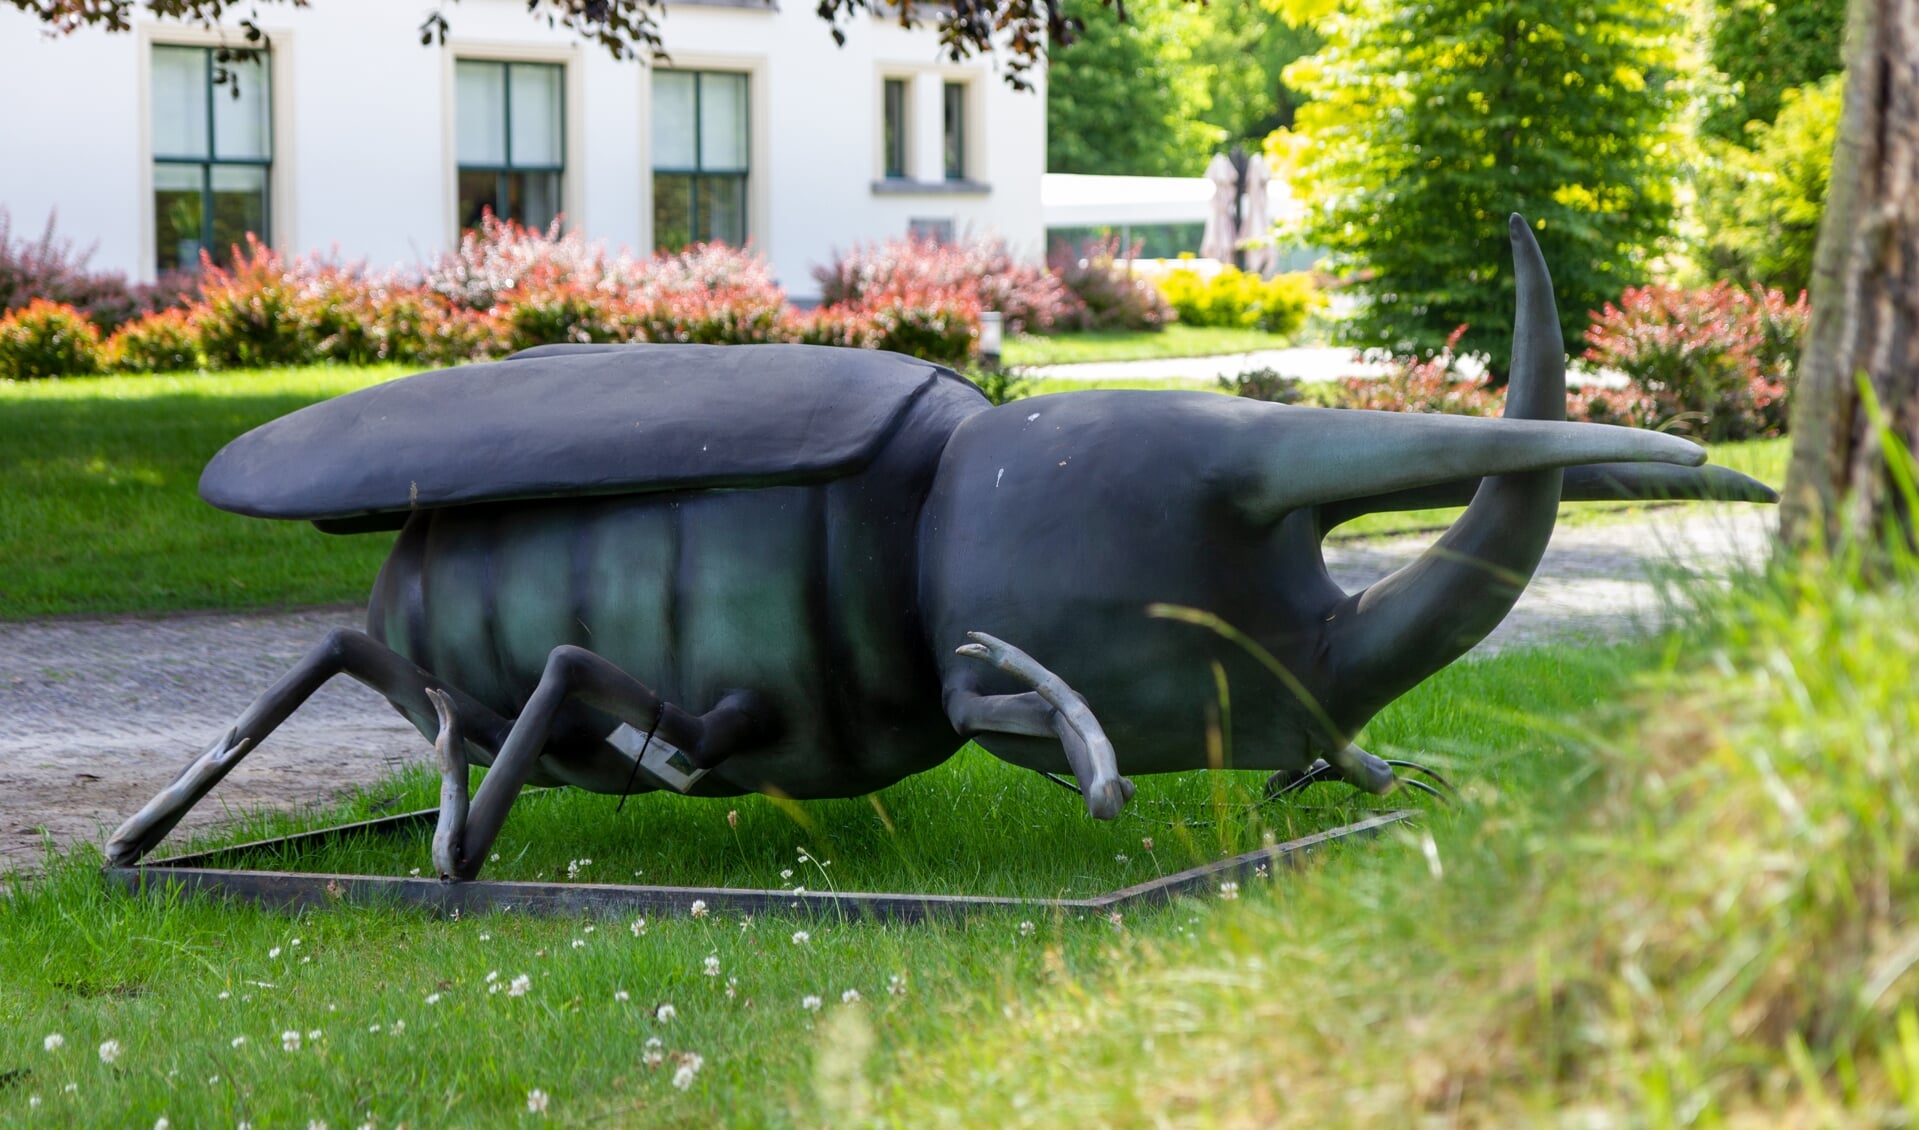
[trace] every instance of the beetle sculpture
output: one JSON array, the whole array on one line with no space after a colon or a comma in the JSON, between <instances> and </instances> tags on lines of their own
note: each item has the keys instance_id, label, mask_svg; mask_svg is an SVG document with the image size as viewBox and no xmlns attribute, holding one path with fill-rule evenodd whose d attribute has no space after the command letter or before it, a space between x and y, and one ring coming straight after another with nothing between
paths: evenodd
<instances>
[{"instance_id":1,"label":"beetle sculpture","mask_svg":"<svg viewBox=\"0 0 1919 1130\"><path fill-rule=\"evenodd\" d=\"M370 594L366 632L334 631L109 841L109 859L129 866L326 679L343 672L376 689L437 745L444 781L433 863L445 879L474 878L524 784L566 784L613 795L663 789L710 797L764 790L800 798L862 795L942 762L968 737L1012 764L1072 774L1093 817L1113 818L1134 792L1127 775L1202 768L1216 663L1245 686L1267 678L1246 652L1213 633L1147 614L1154 603L1203 607L1265 647L1292 676L1287 691L1235 699L1237 766L1336 775L1373 793L1394 787L1393 770L1350 739L1380 708L1472 647L1503 619L1541 559L1561 498L1699 497L1771 501L1767 487L1704 462L1695 443L1647 431L1564 421L1564 352L1548 274L1529 229L1512 218L1519 305L1506 419L1286 407L1205 393L1081 391L994 406L954 372L900 355L798 346L547 346L492 364L419 374L300 410L239 437L210 461L199 488L209 503L247 515L310 520L327 531L401 530ZM1366 512L1471 502L1426 555L1355 595L1329 580L1319 546L1328 528ZM491 767L469 799L468 762Z\"/></svg>"}]
</instances>

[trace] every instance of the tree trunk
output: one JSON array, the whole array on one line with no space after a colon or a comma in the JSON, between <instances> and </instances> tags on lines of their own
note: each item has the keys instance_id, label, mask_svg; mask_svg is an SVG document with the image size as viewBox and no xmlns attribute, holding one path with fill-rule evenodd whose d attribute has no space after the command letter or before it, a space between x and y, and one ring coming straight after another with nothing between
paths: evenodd
<instances>
[{"instance_id":1,"label":"tree trunk","mask_svg":"<svg viewBox=\"0 0 1919 1130\"><path fill-rule=\"evenodd\" d=\"M1799 365L1792 419L1792 455L1782 507L1782 534L1789 551L1852 540L1868 544L1894 526L1913 544L1915 516L1888 460L1907 458L1919 444L1919 0L1851 0L1846 36L1847 84L1811 289L1811 322ZM1900 450L1889 451L1858 388L1863 374Z\"/></svg>"}]
</instances>

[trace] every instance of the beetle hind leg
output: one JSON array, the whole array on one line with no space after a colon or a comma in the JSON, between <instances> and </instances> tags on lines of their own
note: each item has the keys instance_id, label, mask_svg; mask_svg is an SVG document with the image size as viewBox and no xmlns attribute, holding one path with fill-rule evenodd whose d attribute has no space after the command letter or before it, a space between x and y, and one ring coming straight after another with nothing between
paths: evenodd
<instances>
[{"instance_id":1,"label":"beetle hind leg","mask_svg":"<svg viewBox=\"0 0 1919 1130\"><path fill-rule=\"evenodd\" d=\"M984 660L1033 687L1033 691L1016 695L986 696L965 692L949 697L948 717L962 735L988 731L1058 738L1090 812L1097 819L1114 819L1135 792L1131 782L1119 774L1113 747L1085 700L1060 678L1017 647L983 632L968 632L969 643L957 649L957 654Z\"/></svg>"},{"instance_id":2,"label":"beetle hind leg","mask_svg":"<svg viewBox=\"0 0 1919 1130\"><path fill-rule=\"evenodd\" d=\"M450 688L414 663L363 632L339 629L331 632L276 683L254 700L231 729L194 760L165 788L117 829L106 845L106 857L113 866L131 866L158 844L191 808L331 677L345 673L383 695L403 714L416 721L432 718L435 708L428 695L433 688L442 689L479 747L490 751L504 734L507 722L470 697Z\"/></svg>"}]
</instances>

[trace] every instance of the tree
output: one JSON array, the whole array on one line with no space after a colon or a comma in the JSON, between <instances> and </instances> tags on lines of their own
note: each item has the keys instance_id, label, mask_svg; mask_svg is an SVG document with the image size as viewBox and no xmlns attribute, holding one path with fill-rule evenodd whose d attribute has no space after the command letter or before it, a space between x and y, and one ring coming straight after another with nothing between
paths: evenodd
<instances>
[{"instance_id":1,"label":"tree","mask_svg":"<svg viewBox=\"0 0 1919 1130\"><path fill-rule=\"evenodd\" d=\"M1700 180L1699 206L1708 265L1718 277L1731 277L1795 294L1809 287L1820 220L1823 215L1841 103L1841 76L1835 73L1819 81L1785 91L1776 121L1748 123L1749 147L1708 140L1720 167Z\"/></svg>"},{"instance_id":2,"label":"tree","mask_svg":"<svg viewBox=\"0 0 1919 1130\"><path fill-rule=\"evenodd\" d=\"M1890 528L1910 546L1918 547L1911 455L1919 445L1919 0L1851 0L1846 35L1847 83L1812 282L1812 317L1799 366L1793 418L1793 447L1781 517L1784 543L1795 549L1850 540L1869 545Z\"/></svg>"},{"instance_id":3,"label":"tree","mask_svg":"<svg viewBox=\"0 0 1919 1130\"><path fill-rule=\"evenodd\" d=\"M1566 338L1578 341L1588 313L1644 279L1655 242L1666 233L1672 210L1675 17L1667 6L1628 0L1594 0L1574 6L1547 0L1354 0L1324 22L1325 50L1286 69L1287 82L1315 98L1299 110L1296 134L1280 134L1273 148L1283 164L1294 161L1293 183L1307 209L1302 241L1330 252L1334 269L1349 272L1366 300L1345 330L1355 344L1421 352L1437 351L1456 327L1467 324L1466 348L1488 353L1502 373L1509 353L1514 285L1506 260L1506 216L1517 210L1531 221L1552 268Z\"/></svg>"},{"instance_id":4,"label":"tree","mask_svg":"<svg viewBox=\"0 0 1919 1130\"><path fill-rule=\"evenodd\" d=\"M1126 21L1084 20L1098 11L1098 0L1067 0L1067 14L1083 20L1083 30L1073 43L1054 52L1048 71L1047 102L1048 144L1047 167L1050 172L1160 176L1196 175L1223 138L1221 132L1200 117L1211 106L1205 75L1193 65L1193 43L1201 9L1182 0L1136 0L1128 5Z\"/></svg>"},{"instance_id":5,"label":"tree","mask_svg":"<svg viewBox=\"0 0 1919 1130\"><path fill-rule=\"evenodd\" d=\"M1200 176L1213 153L1238 143L1256 146L1273 129L1289 124L1300 98L1281 80L1284 67L1318 46L1311 28L1293 26L1260 4L1166 0L1133 0L1125 6L1125 21L1100 19L1100 0L1067 0L1066 13L1084 27L1074 43L1052 53L1048 74L1048 169L1053 172L1180 176Z\"/></svg>"},{"instance_id":6,"label":"tree","mask_svg":"<svg viewBox=\"0 0 1919 1130\"><path fill-rule=\"evenodd\" d=\"M1080 29L1078 21L1064 11L1061 0L816 0L816 13L828 23L834 40L844 43L843 25L869 12L884 15L907 27L919 26L929 9L943 49L953 62L997 50L1005 62L1004 79L1017 90L1030 88L1029 71L1043 62L1048 46L1068 44ZM213 27L232 15L246 42L234 48L245 51L265 44L259 13L262 6L308 7L311 0L4 0L62 34L87 26L127 32L136 6L155 17ZM616 58L665 57L657 17L666 0L524 0L530 16L596 43ZM423 44L443 42L450 26L443 7L431 7L418 29ZM1098 0L1098 7L1113 9L1124 19L1122 0Z\"/></svg>"},{"instance_id":7,"label":"tree","mask_svg":"<svg viewBox=\"0 0 1919 1130\"><path fill-rule=\"evenodd\" d=\"M1710 63L1732 84L1732 98L1709 111L1700 128L1708 136L1742 143L1748 122L1774 122L1781 109L1786 92L1839 72L1840 42L1845 10L1839 0L1713 0Z\"/></svg>"}]
</instances>

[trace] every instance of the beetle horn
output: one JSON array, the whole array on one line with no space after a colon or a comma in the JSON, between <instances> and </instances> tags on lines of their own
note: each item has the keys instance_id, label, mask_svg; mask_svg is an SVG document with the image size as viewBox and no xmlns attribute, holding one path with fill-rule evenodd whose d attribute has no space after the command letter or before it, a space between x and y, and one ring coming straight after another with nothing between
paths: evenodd
<instances>
[{"instance_id":1,"label":"beetle horn","mask_svg":"<svg viewBox=\"0 0 1919 1130\"><path fill-rule=\"evenodd\" d=\"M1532 576L1550 538L1561 496L1562 470L1536 469L1485 477L1466 511L1423 556L1342 603L1334 618L1330 650L1342 685L1357 689L1363 718L1473 647L1505 617ZM1516 313L1506 416L1511 421L1563 421L1565 408L1565 353L1550 277L1540 251L1525 221L1515 213L1509 224L1516 271ZM1702 450L1683 441L1646 432L1607 428L1622 444L1638 446L1655 460L1696 465L1704 460ZM1540 423L1531 426L1563 429L1579 425ZM1509 430L1515 423L1485 421L1491 426Z\"/></svg>"}]
</instances>

